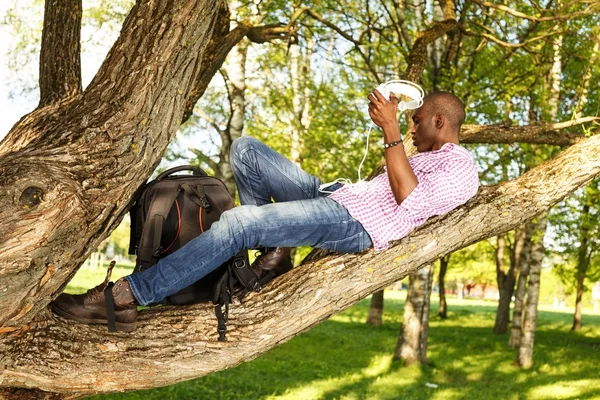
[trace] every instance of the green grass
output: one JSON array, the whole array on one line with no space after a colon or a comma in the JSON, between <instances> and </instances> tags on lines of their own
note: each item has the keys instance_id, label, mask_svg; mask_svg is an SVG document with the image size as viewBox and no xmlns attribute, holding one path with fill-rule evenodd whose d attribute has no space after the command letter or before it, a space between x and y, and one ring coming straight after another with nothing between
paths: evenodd
<instances>
[{"instance_id":1,"label":"green grass","mask_svg":"<svg viewBox=\"0 0 600 400\"><path fill-rule=\"evenodd\" d=\"M535 340L534 367L526 372L514 366L516 351L506 346L507 336L492 333L496 306L495 302L450 299L449 320L442 321L436 316L437 300L435 296L430 323L428 365L405 367L391 358L399 332L405 293L387 291L383 327L371 327L364 324L369 305L368 298L251 362L190 381L158 389L93 397L97 399L362 399L587 399L600 398L600 313L587 309L584 318L584 328L578 333L569 331L573 314L555 311L549 306L541 306ZM104 280L103 270L80 271L67 290L73 293L82 292ZM113 279L131 272L132 266L115 268ZM427 383L437 384L438 388L428 388Z\"/></svg>"}]
</instances>

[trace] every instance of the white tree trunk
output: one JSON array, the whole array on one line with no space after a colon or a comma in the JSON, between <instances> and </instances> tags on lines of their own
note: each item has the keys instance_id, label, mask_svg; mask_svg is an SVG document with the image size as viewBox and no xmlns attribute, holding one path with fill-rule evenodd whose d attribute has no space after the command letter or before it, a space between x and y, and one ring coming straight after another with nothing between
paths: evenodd
<instances>
[{"instance_id":1,"label":"white tree trunk","mask_svg":"<svg viewBox=\"0 0 600 400\"><path fill-rule=\"evenodd\" d=\"M433 264L430 264L410 275L407 296L404 308L403 322L401 328L400 334L396 348L394 358L401 360L406 365L417 363L423 364L427 362L427 343L429 322L430 302L433 279Z\"/></svg>"},{"instance_id":2,"label":"white tree trunk","mask_svg":"<svg viewBox=\"0 0 600 400\"><path fill-rule=\"evenodd\" d=\"M524 368L530 368L533 364L533 350L536 326L537 324L537 310L539 295L540 274L544 251L543 236L531 244L531 256L529 264L529 275L527 287L527 299L521 333L520 344L518 354L518 364ZM547 220L543 215L537 219L534 229L539 232L545 232Z\"/></svg>"},{"instance_id":3,"label":"white tree trunk","mask_svg":"<svg viewBox=\"0 0 600 400\"><path fill-rule=\"evenodd\" d=\"M229 97L230 109L230 114L227 126L224 131L219 131L222 143L219 152L218 173L218 177L223 180L231 194L234 196L237 190L229 157L231 146L234 140L243 135L245 112L246 68L246 60L249 40L241 40L237 45L232 48L228 55L223 67L226 78L226 84ZM232 21L237 21L237 11L242 5L239 1L235 0L230 4Z\"/></svg>"}]
</instances>

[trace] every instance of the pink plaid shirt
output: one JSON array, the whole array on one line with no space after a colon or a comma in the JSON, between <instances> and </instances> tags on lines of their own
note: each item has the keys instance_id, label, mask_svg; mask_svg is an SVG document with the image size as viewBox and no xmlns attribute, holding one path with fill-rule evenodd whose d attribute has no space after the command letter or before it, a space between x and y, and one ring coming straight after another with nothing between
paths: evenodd
<instances>
[{"instance_id":1,"label":"pink plaid shirt","mask_svg":"<svg viewBox=\"0 0 600 400\"><path fill-rule=\"evenodd\" d=\"M404 201L398 206L392 191L386 171L372 180L343 186L328 197L344 206L355 219L359 221L370 236L376 251L386 249L389 245L389 241L401 239L432 216L444 214L466 202L477 193L479 186L477 169L469 152L461 146L451 143L446 143L438 150L420 153L410 158L409 162L418 180L418 184Z\"/></svg>"}]
</instances>

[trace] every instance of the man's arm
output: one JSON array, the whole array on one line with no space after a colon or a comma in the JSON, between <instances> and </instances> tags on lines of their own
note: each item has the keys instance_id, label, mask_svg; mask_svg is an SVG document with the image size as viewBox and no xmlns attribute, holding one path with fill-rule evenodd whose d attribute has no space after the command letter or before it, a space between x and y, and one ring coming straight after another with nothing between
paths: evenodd
<instances>
[{"instance_id":1,"label":"man's arm","mask_svg":"<svg viewBox=\"0 0 600 400\"><path fill-rule=\"evenodd\" d=\"M403 145L400 141L398 145L385 149L385 155L388 177L391 189L397 203L400 204L412 191L418 184L417 178L409 164ZM387 101L376 89L369 96L369 114L374 123L383 129L384 143L390 143L402 140L396 116L398 100L392 93L391 97L391 101Z\"/></svg>"}]
</instances>

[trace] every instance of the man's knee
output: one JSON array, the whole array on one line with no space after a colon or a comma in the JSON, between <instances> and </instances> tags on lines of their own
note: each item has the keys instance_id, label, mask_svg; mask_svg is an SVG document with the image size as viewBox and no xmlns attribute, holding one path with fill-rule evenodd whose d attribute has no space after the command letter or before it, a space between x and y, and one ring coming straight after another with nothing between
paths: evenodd
<instances>
[{"instance_id":1,"label":"man's knee","mask_svg":"<svg viewBox=\"0 0 600 400\"><path fill-rule=\"evenodd\" d=\"M249 149L253 148L262 143L259 140L253 137L249 136L243 136L234 140L231 146L230 151L231 160L236 159L245 153Z\"/></svg>"},{"instance_id":2,"label":"man's knee","mask_svg":"<svg viewBox=\"0 0 600 400\"><path fill-rule=\"evenodd\" d=\"M252 208L257 206L247 206L241 206L225 211L221 216L219 222L233 240L237 241L239 246L246 248L255 247L254 244L257 239L257 233L254 222L256 219L253 214Z\"/></svg>"}]
</instances>

